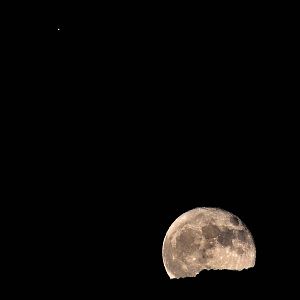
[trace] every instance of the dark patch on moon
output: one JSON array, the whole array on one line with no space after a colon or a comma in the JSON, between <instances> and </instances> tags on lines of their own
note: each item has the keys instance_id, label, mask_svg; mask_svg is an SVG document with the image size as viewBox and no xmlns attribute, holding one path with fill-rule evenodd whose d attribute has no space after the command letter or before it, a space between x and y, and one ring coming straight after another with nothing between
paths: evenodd
<instances>
[{"instance_id":1,"label":"dark patch on moon","mask_svg":"<svg viewBox=\"0 0 300 300\"><path fill-rule=\"evenodd\" d=\"M210 259L214 256L213 255L212 253L208 253L208 251L206 251L210 248L205 247L204 248L200 250L198 261L200 263L203 265L205 265L208 261Z\"/></svg>"},{"instance_id":2,"label":"dark patch on moon","mask_svg":"<svg viewBox=\"0 0 300 300\"><path fill-rule=\"evenodd\" d=\"M200 257L199 261L202 265L203 264L207 263L207 260L213 257L213 255L211 251L207 251L212 249L216 246L216 242L215 241L207 240L204 245L202 249L200 249Z\"/></svg>"},{"instance_id":3,"label":"dark patch on moon","mask_svg":"<svg viewBox=\"0 0 300 300\"><path fill-rule=\"evenodd\" d=\"M189 244L189 245L193 243L195 238L195 231L191 229L187 228L188 229L183 229L179 236L177 238L177 242L180 244Z\"/></svg>"},{"instance_id":4,"label":"dark patch on moon","mask_svg":"<svg viewBox=\"0 0 300 300\"><path fill-rule=\"evenodd\" d=\"M240 255L244 254L244 250L243 249L239 247L239 248L236 249L236 252Z\"/></svg>"},{"instance_id":5,"label":"dark patch on moon","mask_svg":"<svg viewBox=\"0 0 300 300\"><path fill-rule=\"evenodd\" d=\"M176 251L181 255L190 254L197 250L198 246L199 247L196 243L195 245L195 240L199 239L200 238L198 233L194 230L190 228L185 228L187 229L183 229L179 236L176 239Z\"/></svg>"},{"instance_id":6,"label":"dark patch on moon","mask_svg":"<svg viewBox=\"0 0 300 300\"><path fill-rule=\"evenodd\" d=\"M234 231L230 229L228 229L226 230L221 232L217 239L220 244L226 247L228 246L232 246L232 240L234 237Z\"/></svg>"},{"instance_id":7,"label":"dark patch on moon","mask_svg":"<svg viewBox=\"0 0 300 300\"><path fill-rule=\"evenodd\" d=\"M206 254L204 250L200 251L200 252L198 260L199 263L203 264L207 262L207 259Z\"/></svg>"},{"instance_id":8,"label":"dark patch on moon","mask_svg":"<svg viewBox=\"0 0 300 300\"><path fill-rule=\"evenodd\" d=\"M239 225L239 221L237 217L233 216L230 217L230 222L234 225L236 226Z\"/></svg>"},{"instance_id":9,"label":"dark patch on moon","mask_svg":"<svg viewBox=\"0 0 300 300\"><path fill-rule=\"evenodd\" d=\"M218 236L220 233L220 228L218 226L211 224L209 225L203 226L202 228L202 232L205 238L208 239L214 238Z\"/></svg>"},{"instance_id":10,"label":"dark patch on moon","mask_svg":"<svg viewBox=\"0 0 300 300\"><path fill-rule=\"evenodd\" d=\"M243 242L246 242L248 238L248 235L246 231L242 230L238 230L236 234L237 239L238 239Z\"/></svg>"}]
</instances>

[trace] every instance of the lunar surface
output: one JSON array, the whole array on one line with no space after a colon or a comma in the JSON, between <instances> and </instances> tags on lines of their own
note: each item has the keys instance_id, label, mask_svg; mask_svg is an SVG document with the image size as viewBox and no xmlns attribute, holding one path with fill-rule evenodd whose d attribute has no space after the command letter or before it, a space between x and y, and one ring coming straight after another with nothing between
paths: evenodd
<instances>
[{"instance_id":1,"label":"lunar surface","mask_svg":"<svg viewBox=\"0 0 300 300\"><path fill-rule=\"evenodd\" d=\"M201 271L205 269L208 270L226 269L231 270L241 270L253 267L255 266L256 252L254 241L250 232L242 221L238 217L227 211L217 208L196 208L179 216L172 224L168 230L164 239L162 251L163 261L166 271L171 279L173 278L194 277Z\"/></svg>"}]
</instances>

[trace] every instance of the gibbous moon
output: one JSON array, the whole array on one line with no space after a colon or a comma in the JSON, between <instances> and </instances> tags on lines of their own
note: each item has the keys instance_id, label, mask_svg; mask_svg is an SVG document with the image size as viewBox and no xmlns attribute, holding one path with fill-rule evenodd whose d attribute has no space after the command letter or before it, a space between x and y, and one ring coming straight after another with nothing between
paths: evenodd
<instances>
[{"instance_id":1,"label":"gibbous moon","mask_svg":"<svg viewBox=\"0 0 300 300\"><path fill-rule=\"evenodd\" d=\"M194 277L201 271L205 269L210 270L224 269L233 270L241 270L254 267L256 256L256 248L251 233L238 217L227 211L217 208L206 208L196 208L185 213L178 217L172 224L168 230L164 239L162 251L163 262L166 270L170 278Z\"/></svg>"}]
</instances>

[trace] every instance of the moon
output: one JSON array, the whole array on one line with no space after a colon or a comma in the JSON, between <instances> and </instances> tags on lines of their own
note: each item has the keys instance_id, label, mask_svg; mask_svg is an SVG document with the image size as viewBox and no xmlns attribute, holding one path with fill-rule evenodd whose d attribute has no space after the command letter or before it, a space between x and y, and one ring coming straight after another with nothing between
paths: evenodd
<instances>
[{"instance_id":1,"label":"moon","mask_svg":"<svg viewBox=\"0 0 300 300\"><path fill-rule=\"evenodd\" d=\"M192 209L181 215L172 223L167 232L163 242L162 253L163 263L166 271L170 278L175 278L194 277L203 270L219 270L223 269L232 270L242 270L254 267L256 258L256 250L253 238L246 226L238 217L229 212L219 208L210 208L204 207Z\"/></svg>"}]
</instances>

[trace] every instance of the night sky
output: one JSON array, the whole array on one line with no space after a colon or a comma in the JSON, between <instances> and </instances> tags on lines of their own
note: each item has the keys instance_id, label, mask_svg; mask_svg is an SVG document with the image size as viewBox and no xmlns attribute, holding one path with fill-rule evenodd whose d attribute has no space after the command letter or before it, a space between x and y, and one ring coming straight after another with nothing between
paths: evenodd
<instances>
[{"instance_id":1,"label":"night sky","mask_svg":"<svg viewBox=\"0 0 300 300\"><path fill-rule=\"evenodd\" d=\"M106 279L117 282L113 294L122 284L130 296L133 292L137 299L144 299L136 285L153 294L153 298L162 296L167 299L188 299L187 294L205 298L241 299L245 293L255 298L260 290L267 291L273 288L273 283L265 283L265 278L277 275L277 266L286 264L289 259L287 255L279 256L294 247L281 219L289 214L286 201L294 199L289 191L291 172L282 169L294 162L288 161L291 145L284 155L283 147L297 138L287 130L282 130L281 103L276 106L272 92L285 101L288 89L277 82L278 58L274 53L281 26L272 31L261 9L253 16L249 7L238 12L232 7L215 6L209 9L185 5L119 4L55 3L46 17L40 16L41 21L54 38L48 43L52 49L47 57L56 61L52 77L54 83L45 93L55 91L50 103L53 110L50 124L58 127L52 145L57 145L57 159L52 155L53 178L61 178L63 194L58 187L53 213L59 220L54 230L62 243L66 244L64 255L67 257L66 272L71 270L75 279L69 281L72 289L78 274L88 274L86 285L91 292L99 289L102 263L97 254L103 249L109 253L104 259L116 265L107 272ZM162 264L161 255L162 240L169 225L179 214L198 206L219 207L237 214L249 227L257 244L257 266L252 270L240 272L204 272L194 280L169 281ZM82 261L82 267L73 263L78 256ZM108 227L104 215L112 219ZM80 272L91 267L92 272ZM58 262L62 259L57 249ZM271 100L271 105L262 100ZM118 241L125 237L125 243ZM66 171L61 173L62 165Z\"/></svg>"}]
</instances>

